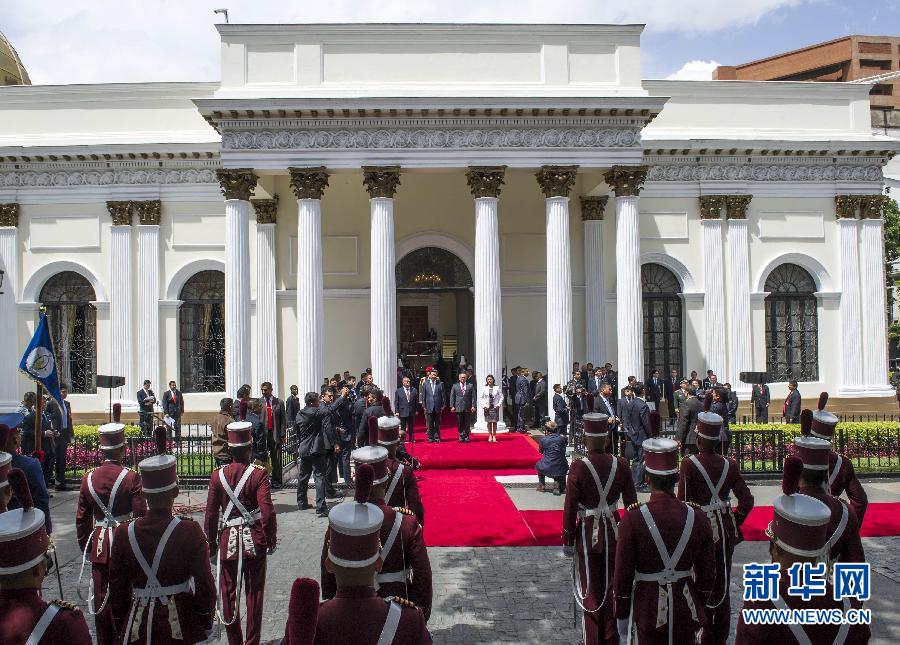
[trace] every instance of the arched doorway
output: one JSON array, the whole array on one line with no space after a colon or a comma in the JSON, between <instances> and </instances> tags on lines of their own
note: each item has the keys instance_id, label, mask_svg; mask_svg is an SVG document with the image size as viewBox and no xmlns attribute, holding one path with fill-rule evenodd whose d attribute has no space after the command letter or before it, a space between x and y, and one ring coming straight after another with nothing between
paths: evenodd
<instances>
[{"instance_id":1,"label":"arched doorway","mask_svg":"<svg viewBox=\"0 0 900 645\"><path fill-rule=\"evenodd\" d=\"M641 266L643 321L644 375L635 375L640 380L649 376L654 369L659 369L664 377L674 368L678 374L683 374L683 347L682 340L683 318L682 302L680 297L681 285L673 272L660 264L648 263Z\"/></svg>"},{"instance_id":2,"label":"arched doorway","mask_svg":"<svg viewBox=\"0 0 900 645\"><path fill-rule=\"evenodd\" d=\"M418 372L428 364L441 364L448 368L464 357L467 364L474 364L474 305L472 276L466 264L454 253L438 246L426 246L409 252L398 261L396 268L396 280L398 311L398 349L405 368Z\"/></svg>"},{"instance_id":3,"label":"arched doorway","mask_svg":"<svg viewBox=\"0 0 900 645\"><path fill-rule=\"evenodd\" d=\"M775 268L766 279L765 290L768 294L765 301L767 371L772 381L779 382L791 380L804 381L818 381L818 304L816 296L816 283L808 271L796 264L784 263Z\"/></svg>"},{"instance_id":4,"label":"arched doorway","mask_svg":"<svg viewBox=\"0 0 900 645\"><path fill-rule=\"evenodd\" d=\"M222 271L206 270L195 274L186 281L179 295L181 302L178 312L179 336L179 365L181 390L185 392L223 392L225 388L225 313L224 308L225 276Z\"/></svg>"},{"instance_id":5,"label":"arched doorway","mask_svg":"<svg viewBox=\"0 0 900 645\"><path fill-rule=\"evenodd\" d=\"M53 275L40 290L39 301L46 309L49 327L58 366L60 382L68 386L70 392L79 394L96 392L96 367L97 363L96 340L96 309L92 303L96 300L95 292L88 279L73 271L64 271Z\"/></svg>"}]
</instances>

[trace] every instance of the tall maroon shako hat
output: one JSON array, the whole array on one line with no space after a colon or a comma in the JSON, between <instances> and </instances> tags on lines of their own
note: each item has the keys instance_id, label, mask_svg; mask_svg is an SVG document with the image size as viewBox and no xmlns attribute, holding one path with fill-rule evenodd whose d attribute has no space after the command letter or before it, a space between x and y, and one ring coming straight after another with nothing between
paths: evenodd
<instances>
[{"instance_id":1,"label":"tall maroon shako hat","mask_svg":"<svg viewBox=\"0 0 900 645\"><path fill-rule=\"evenodd\" d=\"M661 416L657 410L651 410L648 416L648 420L650 437L659 437L661 433Z\"/></svg>"},{"instance_id":2,"label":"tall maroon shako hat","mask_svg":"<svg viewBox=\"0 0 900 645\"><path fill-rule=\"evenodd\" d=\"M244 421L236 421L226 425L228 447L230 448L250 446L252 442L252 423Z\"/></svg>"},{"instance_id":3,"label":"tall maroon shako hat","mask_svg":"<svg viewBox=\"0 0 900 645\"><path fill-rule=\"evenodd\" d=\"M713 397L711 392L708 392L704 398L704 411L698 414L695 430L696 434L702 438L713 441L719 441L721 437L721 428L724 422L723 418L719 415L709 411L711 406Z\"/></svg>"},{"instance_id":4,"label":"tall maroon shako hat","mask_svg":"<svg viewBox=\"0 0 900 645\"><path fill-rule=\"evenodd\" d=\"M802 436L810 436L811 434L813 415L812 411L808 409L802 410L799 418L800 428L800 432Z\"/></svg>"},{"instance_id":5,"label":"tall maroon shako hat","mask_svg":"<svg viewBox=\"0 0 900 645\"><path fill-rule=\"evenodd\" d=\"M604 437L609 436L608 415L592 412L584 414L582 418L583 422L583 431L585 437Z\"/></svg>"},{"instance_id":6,"label":"tall maroon shako hat","mask_svg":"<svg viewBox=\"0 0 900 645\"><path fill-rule=\"evenodd\" d=\"M125 425L117 422L112 422L100 426L98 430L99 436L99 445L102 450L114 450L125 446Z\"/></svg>"},{"instance_id":7,"label":"tall maroon shako hat","mask_svg":"<svg viewBox=\"0 0 900 645\"><path fill-rule=\"evenodd\" d=\"M45 517L42 510L35 508L25 474L20 469L12 468L8 476L9 484L21 507L13 510L0 513L0 575L9 575L26 571L40 562L46 554L50 544L50 540L45 528Z\"/></svg>"},{"instance_id":8,"label":"tall maroon shako hat","mask_svg":"<svg viewBox=\"0 0 900 645\"><path fill-rule=\"evenodd\" d=\"M241 399L238 406L239 412L239 416L241 421L245 420L246 418L248 407L248 403L245 399Z\"/></svg>"},{"instance_id":9,"label":"tall maroon shako hat","mask_svg":"<svg viewBox=\"0 0 900 645\"><path fill-rule=\"evenodd\" d=\"M678 462L678 446L676 442L670 439L657 437L644 440L642 443L644 458L644 464L646 471L656 475L666 476L679 473Z\"/></svg>"},{"instance_id":10,"label":"tall maroon shako hat","mask_svg":"<svg viewBox=\"0 0 900 645\"><path fill-rule=\"evenodd\" d=\"M370 445L356 449L351 452L351 457L354 462L359 465L366 465L370 466L373 472L373 485L378 485L387 482L390 476L390 472L387 464L388 452L386 448L375 445Z\"/></svg>"},{"instance_id":11,"label":"tall maroon shako hat","mask_svg":"<svg viewBox=\"0 0 900 645\"><path fill-rule=\"evenodd\" d=\"M391 399L387 396L383 395L381 403L383 409L386 415L390 416L393 415Z\"/></svg>"},{"instance_id":12,"label":"tall maroon shako hat","mask_svg":"<svg viewBox=\"0 0 900 645\"><path fill-rule=\"evenodd\" d=\"M384 446L391 446L399 443L399 434L400 422L399 418L392 416L385 416L377 419L377 444Z\"/></svg>"},{"instance_id":13,"label":"tall maroon shako hat","mask_svg":"<svg viewBox=\"0 0 900 645\"><path fill-rule=\"evenodd\" d=\"M115 403L112 407L112 421L118 424L121 420L121 412L122 408L121 403Z\"/></svg>"},{"instance_id":14,"label":"tall maroon shako hat","mask_svg":"<svg viewBox=\"0 0 900 645\"><path fill-rule=\"evenodd\" d=\"M177 475L177 459L172 455L165 454L166 444L166 431L164 427L157 427L154 435L158 455L143 460L138 464L141 476L143 493L161 493L175 488L178 484Z\"/></svg>"},{"instance_id":15,"label":"tall maroon shako hat","mask_svg":"<svg viewBox=\"0 0 900 645\"><path fill-rule=\"evenodd\" d=\"M369 417L367 423L367 445L374 446L378 444L378 418L374 417Z\"/></svg>"},{"instance_id":16,"label":"tall maroon shako hat","mask_svg":"<svg viewBox=\"0 0 900 645\"><path fill-rule=\"evenodd\" d=\"M12 457L10 453L2 451L0 451L0 490L8 485L8 476L11 469L11 461Z\"/></svg>"},{"instance_id":17,"label":"tall maroon shako hat","mask_svg":"<svg viewBox=\"0 0 900 645\"><path fill-rule=\"evenodd\" d=\"M794 439L795 454L786 457L784 462L782 484L782 491L787 495L795 493L799 490L801 477L804 469L827 470L831 445L828 441L815 437L801 435Z\"/></svg>"},{"instance_id":18,"label":"tall maroon shako hat","mask_svg":"<svg viewBox=\"0 0 900 645\"><path fill-rule=\"evenodd\" d=\"M798 556L817 559L823 555L828 539L828 525L831 513L829 508L822 502L810 496L799 494L778 496L774 501L774 517L765 532L768 537L781 548Z\"/></svg>"},{"instance_id":19,"label":"tall maroon shako hat","mask_svg":"<svg viewBox=\"0 0 900 645\"><path fill-rule=\"evenodd\" d=\"M381 555L380 530L385 516L378 506L367 502L373 482L373 468L367 464L360 464L356 470L356 489L354 501L341 503L332 508L328 516L330 531L329 530L328 558L334 565L350 568L363 568L375 563ZM374 448L385 452L383 448Z\"/></svg>"},{"instance_id":20,"label":"tall maroon shako hat","mask_svg":"<svg viewBox=\"0 0 900 645\"><path fill-rule=\"evenodd\" d=\"M833 437L838 420L837 416L830 412L825 411L825 407L827 403L829 396L827 392L822 392L819 397L817 410L812 413L812 422L810 431L811 435L823 439L830 441Z\"/></svg>"},{"instance_id":21,"label":"tall maroon shako hat","mask_svg":"<svg viewBox=\"0 0 900 645\"><path fill-rule=\"evenodd\" d=\"M316 631L320 589L318 583L312 578L297 578L293 583L289 602L288 615L283 645L314 645Z\"/></svg>"}]
</instances>

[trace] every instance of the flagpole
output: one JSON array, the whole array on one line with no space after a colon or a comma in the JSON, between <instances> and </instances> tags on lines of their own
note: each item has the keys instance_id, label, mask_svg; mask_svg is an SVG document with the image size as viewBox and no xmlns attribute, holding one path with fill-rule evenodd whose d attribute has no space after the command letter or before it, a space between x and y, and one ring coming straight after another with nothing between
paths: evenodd
<instances>
[{"instance_id":1,"label":"flagpole","mask_svg":"<svg viewBox=\"0 0 900 645\"><path fill-rule=\"evenodd\" d=\"M42 383L37 382L37 397L35 409L35 416L34 431L35 435L34 440L34 451L38 453L41 449L42 423L43 396L44 390Z\"/></svg>"}]
</instances>

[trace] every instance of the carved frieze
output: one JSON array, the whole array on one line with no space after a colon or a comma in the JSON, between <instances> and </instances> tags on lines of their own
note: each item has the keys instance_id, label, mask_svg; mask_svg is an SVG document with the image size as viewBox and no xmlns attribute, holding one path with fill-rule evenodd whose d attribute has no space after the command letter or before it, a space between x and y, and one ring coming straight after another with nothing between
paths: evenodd
<instances>
[{"instance_id":1,"label":"carved frieze","mask_svg":"<svg viewBox=\"0 0 900 645\"><path fill-rule=\"evenodd\" d=\"M370 198L393 198L400 183L400 168L395 166L387 167L364 167L362 168L364 175L363 182Z\"/></svg>"},{"instance_id":2,"label":"carved frieze","mask_svg":"<svg viewBox=\"0 0 900 645\"><path fill-rule=\"evenodd\" d=\"M277 221L277 215L278 195L271 199L255 199L251 201L256 213L256 218L257 224L275 224Z\"/></svg>"},{"instance_id":3,"label":"carved frieze","mask_svg":"<svg viewBox=\"0 0 900 645\"><path fill-rule=\"evenodd\" d=\"M0 205L0 226L5 227L18 227L19 211L19 203L4 203Z\"/></svg>"},{"instance_id":4,"label":"carved frieze","mask_svg":"<svg viewBox=\"0 0 900 645\"><path fill-rule=\"evenodd\" d=\"M471 193L474 198L479 198L486 197L499 198L502 186L505 182L505 174L506 166L495 166L491 167L471 167L467 170L466 177L469 188Z\"/></svg>"},{"instance_id":5,"label":"carved frieze","mask_svg":"<svg viewBox=\"0 0 900 645\"><path fill-rule=\"evenodd\" d=\"M726 216L727 219L747 219L747 210L752 199L752 195L727 195L725 200Z\"/></svg>"},{"instance_id":6,"label":"carved frieze","mask_svg":"<svg viewBox=\"0 0 900 645\"><path fill-rule=\"evenodd\" d=\"M771 182L788 181L794 182L821 181L853 181L882 182L882 167L877 164L817 164L795 163L772 164L724 163L722 164L662 164L650 166L647 176L647 181L757 181Z\"/></svg>"},{"instance_id":7,"label":"carved frieze","mask_svg":"<svg viewBox=\"0 0 900 645\"><path fill-rule=\"evenodd\" d=\"M141 225L159 225L161 220L161 200L146 200L132 202L136 214Z\"/></svg>"},{"instance_id":8,"label":"carved frieze","mask_svg":"<svg viewBox=\"0 0 900 645\"><path fill-rule=\"evenodd\" d=\"M570 194L571 189L575 182L577 173L577 166L563 166L549 165L543 167L535 174L538 183L542 192L546 198L557 197L566 197Z\"/></svg>"},{"instance_id":9,"label":"carved frieze","mask_svg":"<svg viewBox=\"0 0 900 645\"><path fill-rule=\"evenodd\" d=\"M603 220L605 210L608 200L608 196L584 196L580 197L582 221Z\"/></svg>"},{"instance_id":10,"label":"carved frieze","mask_svg":"<svg viewBox=\"0 0 900 645\"><path fill-rule=\"evenodd\" d=\"M630 196L634 196L638 195L647 176L648 170L646 166L614 166L604 174L604 179L607 184L612 187L617 197Z\"/></svg>"},{"instance_id":11,"label":"carved frieze","mask_svg":"<svg viewBox=\"0 0 900 645\"><path fill-rule=\"evenodd\" d=\"M132 221L132 201L107 201L106 204L114 226L118 226L131 225Z\"/></svg>"},{"instance_id":12,"label":"carved frieze","mask_svg":"<svg viewBox=\"0 0 900 645\"><path fill-rule=\"evenodd\" d=\"M155 185L212 184L217 182L215 170L211 168L149 168L145 169L104 169L54 170L23 170L0 172L0 187L18 187L22 188L39 187L102 186L117 185Z\"/></svg>"},{"instance_id":13,"label":"carved frieze","mask_svg":"<svg viewBox=\"0 0 900 645\"><path fill-rule=\"evenodd\" d=\"M329 175L324 167L298 168L294 166L288 169L290 173L290 181L294 194L297 199L316 199L321 200L325 189L329 183Z\"/></svg>"},{"instance_id":14,"label":"carved frieze","mask_svg":"<svg viewBox=\"0 0 900 645\"><path fill-rule=\"evenodd\" d=\"M220 184L221 190L226 200L236 199L239 200L249 200L251 195L257 184L258 178L251 169L243 168L239 169L220 169L216 171L216 175Z\"/></svg>"},{"instance_id":15,"label":"carved frieze","mask_svg":"<svg viewBox=\"0 0 900 645\"><path fill-rule=\"evenodd\" d=\"M720 219L722 210L725 206L726 200L726 195L703 195L699 196L700 214L701 219Z\"/></svg>"}]
</instances>

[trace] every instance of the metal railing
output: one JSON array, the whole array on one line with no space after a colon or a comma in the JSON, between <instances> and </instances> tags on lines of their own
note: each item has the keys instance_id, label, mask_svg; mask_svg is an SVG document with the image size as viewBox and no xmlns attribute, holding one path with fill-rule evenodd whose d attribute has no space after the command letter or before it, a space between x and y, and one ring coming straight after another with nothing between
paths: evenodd
<instances>
[{"instance_id":1,"label":"metal railing","mask_svg":"<svg viewBox=\"0 0 900 645\"><path fill-rule=\"evenodd\" d=\"M900 414L874 413L855 413L853 414L837 414L839 422L845 423L850 422L889 422L900 423ZM753 415L744 414L738 417L738 422L742 424L753 424L757 423L770 424L786 424L791 423L783 416L768 415L760 417Z\"/></svg>"}]
</instances>

